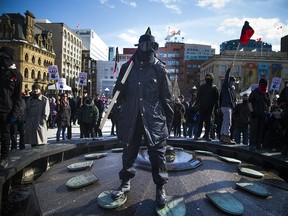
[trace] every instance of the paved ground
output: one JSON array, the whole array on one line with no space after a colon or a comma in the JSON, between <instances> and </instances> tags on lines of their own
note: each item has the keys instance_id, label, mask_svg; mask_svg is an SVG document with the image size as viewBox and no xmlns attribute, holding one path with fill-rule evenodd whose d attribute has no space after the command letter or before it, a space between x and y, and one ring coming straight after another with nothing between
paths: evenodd
<instances>
[{"instance_id":1,"label":"paved ground","mask_svg":"<svg viewBox=\"0 0 288 216\"><path fill-rule=\"evenodd\" d=\"M56 142L56 136L57 128L51 129L49 128L47 133L48 139L48 143L51 143ZM111 132L111 120L107 119L107 120L102 130L103 136L110 136ZM78 124L74 125L72 125L72 139L75 138L80 138L80 129Z\"/></svg>"},{"instance_id":2,"label":"paved ground","mask_svg":"<svg viewBox=\"0 0 288 216\"><path fill-rule=\"evenodd\" d=\"M108 156L94 161L93 167L89 170L74 172L69 172L66 168L69 164L85 160L83 155L78 156L54 165L34 182L31 192L26 211L26 215L51 215L55 216L102 215L123 215L128 216L133 215L137 216L156 215L154 199L155 199L155 186L152 179L150 170L146 170L138 167L136 176L132 181L132 190L129 194L127 202L123 206L113 210L105 210L98 206L97 201L97 197L102 191L116 188L119 186L118 173L121 168L121 153L115 153L107 149ZM266 175L261 179L257 179L241 175L238 171L236 164L230 164L222 161L215 155L209 156L189 151L189 153L193 154L198 158L202 159L203 163L200 167L190 170L169 173L169 181L166 187L167 194L175 197L184 196L188 215L210 216L211 215L225 215L222 211L218 209L206 198L206 194L223 189L228 191L244 205L244 215L264 215L287 216L288 194L288 183L284 181L273 171L242 161L241 166L249 167L258 170ZM252 181L258 182L265 186L272 195L267 198L261 198L236 188L236 184L242 177ZM66 187L66 182L76 175L85 173L86 172L92 172L99 180L95 183L82 189L70 190ZM56 139L56 129L48 129L48 145L54 146ZM108 120L103 129L103 137L110 137L111 121ZM77 141L80 135L79 126L75 125L72 129L72 140ZM200 140L196 145L215 145L215 143L208 144ZM178 138L173 141L179 142L186 139L182 139ZM32 147L26 145L27 150Z\"/></svg>"},{"instance_id":3,"label":"paved ground","mask_svg":"<svg viewBox=\"0 0 288 216\"><path fill-rule=\"evenodd\" d=\"M152 179L150 170L145 170L137 167L136 177L132 181L132 189L128 196L127 202L122 206L113 210L107 210L98 206L97 201L97 196L103 191L113 189L119 187L118 173L121 168L121 153L117 153L109 151L107 157L95 160L91 170L72 172L68 171L66 167L69 164L85 160L83 155L74 158L55 165L47 171L34 183L32 193L28 204L29 210L27 215L50 215L57 216L100 215L131 216L129 215L141 216L156 215L155 208L155 186ZM183 196L185 200L188 215L210 216L211 215L227 215L218 209L206 198L206 194L221 190L227 190L244 205L244 215L259 216L287 216L288 192L288 185L274 173L252 164L242 163L241 166L247 166L261 172L266 175L261 179L253 178L241 175L237 170L238 165L226 163L213 156L209 156L198 154L195 156L202 159L203 163L200 167L190 170L169 173L169 181L166 186L167 195L178 197ZM262 198L248 193L240 189L236 189L236 183L242 178L262 184L272 194L267 198ZM89 186L80 189L72 190L67 188L65 184L71 178L77 175L86 173L91 172L98 177L99 181Z\"/></svg>"}]
</instances>

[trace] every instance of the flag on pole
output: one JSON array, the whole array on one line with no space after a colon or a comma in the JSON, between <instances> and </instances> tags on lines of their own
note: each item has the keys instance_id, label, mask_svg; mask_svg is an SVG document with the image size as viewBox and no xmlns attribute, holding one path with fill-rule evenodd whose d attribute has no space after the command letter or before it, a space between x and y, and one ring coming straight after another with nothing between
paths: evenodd
<instances>
[{"instance_id":1,"label":"flag on pole","mask_svg":"<svg viewBox=\"0 0 288 216\"><path fill-rule=\"evenodd\" d=\"M240 39L240 43L244 45L246 45L254 33L254 31L252 27L250 26L248 21L245 21L244 26L242 28Z\"/></svg>"},{"instance_id":2,"label":"flag on pole","mask_svg":"<svg viewBox=\"0 0 288 216\"><path fill-rule=\"evenodd\" d=\"M117 62L119 62L119 58L118 47L116 47L116 53L115 60L114 71L113 76L116 76L117 68Z\"/></svg>"},{"instance_id":3,"label":"flag on pole","mask_svg":"<svg viewBox=\"0 0 288 216\"><path fill-rule=\"evenodd\" d=\"M262 40L262 38L257 38L256 40L257 42L261 42Z\"/></svg>"}]
</instances>

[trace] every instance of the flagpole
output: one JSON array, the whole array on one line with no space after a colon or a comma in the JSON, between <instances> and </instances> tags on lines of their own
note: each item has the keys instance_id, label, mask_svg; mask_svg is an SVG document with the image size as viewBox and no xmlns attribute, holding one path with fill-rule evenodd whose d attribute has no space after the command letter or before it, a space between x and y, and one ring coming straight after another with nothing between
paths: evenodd
<instances>
[{"instance_id":1,"label":"flagpole","mask_svg":"<svg viewBox=\"0 0 288 216\"><path fill-rule=\"evenodd\" d=\"M120 93L120 92L121 91L117 90L114 95L111 102L108 107L107 112L105 114L103 119L100 124L99 129L102 130L102 128L103 128L106 121L114 105ZM121 81L122 85L123 84L125 83L128 76L134 64L133 60L132 59Z\"/></svg>"},{"instance_id":2,"label":"flagpole","mask_svg":"<svg viewBox=\"0 0 288 216\"><path fill-rule=\"evenodd\" d=\"M234 65L235 60L238 52L239 51L240 43L239 41L238 44L238 45L234 56L232 64Z\"/></svg>"}]
</instances>

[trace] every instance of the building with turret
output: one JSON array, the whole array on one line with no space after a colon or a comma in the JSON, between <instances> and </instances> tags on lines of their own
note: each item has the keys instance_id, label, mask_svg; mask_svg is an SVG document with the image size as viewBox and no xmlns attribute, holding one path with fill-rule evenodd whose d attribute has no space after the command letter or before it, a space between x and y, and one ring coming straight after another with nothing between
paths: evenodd
<instances>
[{"instance_id":1,"label":"building with turret","mask_svg":"<svg viewBox=\"0 0 288 216\"><path fill-rule=\"evenodd\" d=\"M49 82L48 66L55 64L56 55L53 48L52 37L52 32L43 28L35 23L35 17L30 11L26 11L24 16L19 13L4 13L0 18L0 46L8 46L14 49L14 62L17 68L21 73L23 77L23 87L22 91L28 93L32 88L33 82L38 81L44 93Z\"/></svg>"}]
</instances>

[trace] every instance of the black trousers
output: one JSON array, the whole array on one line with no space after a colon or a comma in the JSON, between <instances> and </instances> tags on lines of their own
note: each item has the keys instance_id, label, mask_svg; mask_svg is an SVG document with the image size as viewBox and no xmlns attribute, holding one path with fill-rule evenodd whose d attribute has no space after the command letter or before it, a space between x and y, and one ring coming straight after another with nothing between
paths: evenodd
<instances>
[{"instance_id":1,"label":"black trousers","mask_svg":"<svg viewBox=\"0 0 288 216\"><path fill-rule=\"evenodd\" d=\"M5 159L7 158L9 154L10 142L10 113L0 113L0 133L1 139L0 137L1 143L1 159Z\"/></svg>"},{"instance_id":2,"label":"black trousers","mask_svg":"<svg viewBox=\"0 0 288 216\"><path fill-rule=\"evenodd\" d=\"M163 185L167 183L168 179L168 173L167 173L165 156L166 148L166 142L165 140L157 145L153 146L150 146L146 138L141 116L138 116L135 131L131 143L123 148L122 163L123 167L119 173L120 179L125 181L129 180L135 176L136 172L135 168L133 166L137 157L139 150L141 144L142 136L144 136L145 143L148 149L148 153L151 164L153 181L157 185Z\"/></svg>"},{"instance_id":3,"label":"black trousers","mask_svg":"<svg viewBox=\"0 0 288 216\"><path fill-rule=\"evenodd\" d=\"M263 138L263 132L265 120L265 118L260 117L256 116L255 118L250 117L250 130L249 134L250 136L250 140L249 145L257 148L261 148L263 146L261 146Z\"/></svg>"},{"instance_id":4,"label":"black trousers","mask_svg":"<svg viewBox=\"0 0 288 216\"><path fill-rule=\"evenodd\" d=\"M16 122L10 125L10 131L11 145L11 149L17 149L17 135L19 131L20 140L19 138L19 149L25 149L25 144L24 140L25 132L25 128L24 119L22 117L18 117L16 121Z\"/></svg>"},{"instance_id":5,"label":"black trousers","mask_svg":"<svg viewBox=\"0 0 288 216\"><path fill-rule=\"evenodd\" d=\"M212 110L204 110L206 111L202 110L202 112L200 109L199 113L198 130L196 134L196 137L200 137L202 132L203 124L204 121L205 125L205 130L204 137L209 137L211 125L211 121L212 111L214 110L210 109Z\"/></svg>"}]
</instances>

